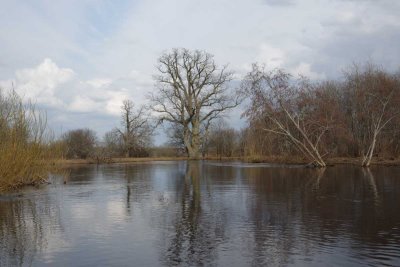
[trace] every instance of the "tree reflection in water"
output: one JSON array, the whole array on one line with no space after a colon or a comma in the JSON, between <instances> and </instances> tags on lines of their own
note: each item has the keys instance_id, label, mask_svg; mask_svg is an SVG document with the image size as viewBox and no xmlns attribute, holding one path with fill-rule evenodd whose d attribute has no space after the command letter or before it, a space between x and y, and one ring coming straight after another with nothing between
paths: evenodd
<instances>
[{"instance_id":1,"label":"tree reflection in water","mask_svg":"<svg viewBox=\"0 0 400 267\"><path fill-rule=\"evenodd\" d=\"M133 216L134 203L139 204L151 194L153 187L151 180L154 175L155 170L153 165L149 164L137 165L131 165L127 164L121 166L121 175L126 183L125 188L126 186L125 206L126 210L126 215L129 217Z\"/></svg>"},{"instance_id":2,"label":"tree reflection in water","mask_svg":"<svg viewBox=\"0 0 400 267\"><path fill-rule=\"evenodd\" d=\"M224 214L215 209L211 201L201 199L210 197L205 190L207 190L207 179L203 176L204 166L200 161L187 161L185 171L177 181L175 198L165 213L162 227L165 231L161 243L161 257L163 262L167 265L206 265L215 262L216 254L216 249L218 245L218 240L222 240L224 235L224 227L225 221ZM183 182L183 186L179 185L179 181Z\"/></svg>"},{"instance_id":3,"label":"tree reflection in water","mask_svg":"<svg viewBox=\"0 0 400 267\"><path fill-rule=\"evenodd\" d=\"M165 211L162 229L168 229L162 239L163 247L160 252L165 263L169 265L191 265L230 262L220 259L230 254L224 249L235 247L242 247L242 251L235 251L251 260L251 264L258 266L274 266L289 265L298 260L304 261L318 257L319 253L328 251L329 255L341 254L340 247L347 246L355 247L379 244L379 231L390 231L398 226L400 214L389 220L382 207L394 207L387 203L383 206L379 192L384 190L383 185L378 184L371 171L352 167L346 167L311 170L302 168L242 168L210 167L198 162L188 162L185 174L182 178L183 188L177 187L180 191L180 208L177 212L170 207ZM242 203L235 199L222 196L235 190L231 187L224 189L226 184L238 186L242 196L234 194ZM365 256L356 249L347 252L361 258ZM340 262L340 256L331 260ZM232 232L240 238L232 237ZM399 208L399 202L395 206Z\"/></svg>"},{"instance_id":4,"label":"tree reflection in water","mask_svg":"<svg viewBox=\"0 0 400 267\"><path fill-rule=\"evenodd\" d=\"M53 206L49 196L43 195L39 198L25 198L22 194L17 196L9 195L3 196L0 202L0 256L0 266L31 266L33 260L36 254L47 247L47 237L51 234L51 230L55 227L62 230L60 223L59 210Z\"/></svg>"}]
</instances>

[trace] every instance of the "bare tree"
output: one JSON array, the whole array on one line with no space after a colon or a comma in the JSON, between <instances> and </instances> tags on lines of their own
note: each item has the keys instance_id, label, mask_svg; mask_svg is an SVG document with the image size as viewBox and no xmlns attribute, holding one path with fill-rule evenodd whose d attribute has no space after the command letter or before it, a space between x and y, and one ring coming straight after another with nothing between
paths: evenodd
<instances>
[{"instance_id":1,"label":"bare tree","mask_svg":"<svg viewBox=\"0 0 400 267\"><path fill-rule=\"evenodd\" d=\"M237 146L237 135L236 131L232 128L230 128L226 122L222 120L218 120L214 125L212 125L210 130L209 139L206 145L208 151L211 150L219 157L224 156L228 157L232 156Z\"/></svg>"},{"instance_id":2,"label":"bare tree","mask_svg":"<svg viewBox=\"0 0 400 267\"><path fill-rule=\"evenodd\" d=\"M361 165L367 167L370 165L376 146L378 138L391 121L400 114L399 108L400 100L400 86L396 77L381 70L370 64L363 69L358 66L354 65L352 69L346 73L346 83L345 87L347 99L347 105L350 113L348 117L351 121L351 130L357 142L361 148L362 160Z\"/></svg>"},{"instance_id":3,"label":"bare tree","mask_svg":"<svg viewBox=\"0 0 400 267\"><path fill-rule=\"evenodd\" d=\"M62 138L66 145L67 151L67 155L66 153L67 158L78 158L85 159L93 155L97 141L96 133L92 130L88 129L78 129L72 130L64 134Z\"/></svg>"},{"instance_id":4,"label":"bare tree","mask_svg":"<svg viewBox=\"0 0 400 267\"><path fill-rule=\"evenodd\" d=\"M305 156L317 167L325 167L326 164L320 151L320 143L324 135L331 127L331 122L330 115L326 113L326 118L322 119L314 116L315 109L314 102L316 98L315 93L315 89L307 79L303 78L297 81L291 81L291 75L279 69L267 72L264 67L254 64L251 72L247 75L242 84L242 92L250 98L251 103L244 115L248 117L259 127L264 131L283 136L287 139Z\"/></svg>"},{"instance_id":5,"label":"bare tree","mask_svg":"<svg viewBox=\"0 0 400 267\"><path fill-rule=\"evenodd\" d=\"M219 68L214 61L213 56L205 52L196 50L192 51L185 49L173 49L171 52L165 53L158 59L159 66L158 67L159 75L155 76L157 84L157 92L149 96L152 102L152 109L159 114L159 121L162 122L166 121L182 127L183 133L183 140L188 152L189 157L192 159L200 158L201 152L202 135L201 130L206 133L212 120L221 116L226 111L237 106L239 102L235 94L229 93L227 85L232 80L232 73L226 70L226 66Z\"/></svg>"},{"instance_id":6,"label":"bare tree","mask_svg":"<svg viewBox=\"0 0 400 267\"><path fill-rule=\"evenodd\" d=\"M116 157L125 156L125 148L123 140L121 137L120 133L116 129L112 129L104 134L103 139L104 145L104 149L105 151L107 156L112 157Z\"/></svg>"},{"instance_id":7,"label":"bare tree","mask_svg":"<svg viewBox=\"0 0 400 267\"><path fill-rule=\"evenodd\" d=\"M154 128L151 124L149 117L145 114L145 110L143 106L136 110L132 101L130 100L124 100L122 107L121 105L122 113L121 128L116 128L115 131L117 135L121 138L123 144L124 154L127 158L138 154L138 151L141 151L147 147L151 141L151 136Z\"/></svg>"}]
</instances>

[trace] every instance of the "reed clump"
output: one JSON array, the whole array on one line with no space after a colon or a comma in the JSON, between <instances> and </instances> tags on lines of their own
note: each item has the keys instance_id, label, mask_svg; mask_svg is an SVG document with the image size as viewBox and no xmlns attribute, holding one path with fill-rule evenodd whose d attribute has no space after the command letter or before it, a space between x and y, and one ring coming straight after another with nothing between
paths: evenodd
<instances>
[{"instance_id":1,"label":"reed clump","mask_svg":"<svg viewBox=\"0 0 400 267\"><path fill-rule=\"evenodd\" d=\"M45 113L41 112L31 102L25 103L21 97L13 90L6 92L0 89L0 191L15 189L25 185L33 185L46 182L50 172L55 169L54 161L61 152L62 149L52 143L52 135L47 127L47 122Z\"/></svg>"}]
</instances>

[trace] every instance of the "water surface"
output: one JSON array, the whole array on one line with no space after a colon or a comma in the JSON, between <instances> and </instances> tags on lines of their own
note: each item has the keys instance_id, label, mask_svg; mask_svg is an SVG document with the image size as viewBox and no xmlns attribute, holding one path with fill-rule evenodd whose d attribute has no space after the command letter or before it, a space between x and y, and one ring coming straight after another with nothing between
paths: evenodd
<instances>
[{"instance_id":1,"label":"water surface","mask_svg":"<svg viewBox=\"0 0 400 267\"><path fill-rule=\"evenodd\" d=\"M400 266L400 167L374 167L369 170L353 166L342 165L319 170L263 164L244 164L237 162L182 162L157 162L126 165L118 164L97 166L93 165L71 168L67 184L56 177L51 185L28 189L17 193L0 196L0 266L253 266Z\"/></svg>"}]
</instances>

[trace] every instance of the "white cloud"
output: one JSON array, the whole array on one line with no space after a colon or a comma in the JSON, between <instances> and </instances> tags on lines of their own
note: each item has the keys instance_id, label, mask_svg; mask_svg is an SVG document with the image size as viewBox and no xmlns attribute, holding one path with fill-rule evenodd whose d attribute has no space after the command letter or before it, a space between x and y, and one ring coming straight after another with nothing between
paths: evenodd
<instances>
[{"instance_id":1,"label":"white cloud","mask_svg":"<svg viewBox=\"0 0 400 267\"><path fill-rule=\"evenodd\" d=\"M92 113L100 115L104 115L119 116L123 100L128 99L132 99L132 90L128 90L119 84L121 81L125 83L134 84L138 81L140 85L150 82L137 72L133 72L129 75L121 80L114 81L107 78L97 78L84 81L80 80L79 77L72 69L59 67L52 59L46 58L40 64L35 67L17 70L14 78L7 80L0 81L0 87L9 88L13 85L16 91L26 99L30 99L45 108L52 108L63 114L60 116L56 114L54 119L62 121L68 120L68 112L81 113ZM144 100L135 96L135 100Z\"/></svg>"},{"instance_id":2,"label":"white cloud","mask_svg":"<svg viewBox=\"0 0 400 267\"><path fill-rule=\"evenodd\" d=\"M72 80L75 75L74 71L68 68L59 68L51 59L47 58L36 67L17 70L15 75L15 79L11 80L15 90L24 97L35 101L40 104L44 104L52 106L63 105L63 101L54 96L61 85ZM11 81L3 81L2 84L9 84Z\"/></svg>"},{"instance_id":3,"label":"white cloud","mask_svg":"<svg viewBox=\"0 0 400 267\"><path fill-rule=\"evenodd\" d=\"M69 104L68 109L75 112L90 112L98 110L100 106L100 103L97 102L92 99L88 96L85 96L79 95L75 97L73 101Z\"/></svg>"}]
</instances>

